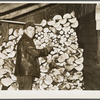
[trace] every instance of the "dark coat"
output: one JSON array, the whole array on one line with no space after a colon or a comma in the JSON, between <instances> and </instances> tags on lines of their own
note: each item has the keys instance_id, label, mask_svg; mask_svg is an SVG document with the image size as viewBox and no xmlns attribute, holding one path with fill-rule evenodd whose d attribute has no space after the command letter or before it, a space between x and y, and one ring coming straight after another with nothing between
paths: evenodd
<instances>
[{"instance_id":1,"label":"dark coat","mask_svg":"<svg viewBox=\"0 0 100 100\"><path fill-rule=\"evenodd\" d=\"M25 34L24 34L18 43L17 52L16 59L15 74L16 76L20 76L29 75L34 76L39 78L40 76L40 70L38 58L39 57L47 56L49 52L48 51L46 48L42 49L36 49L35 45L32 39L30 38Z\"/></svg>"}]
</instances>

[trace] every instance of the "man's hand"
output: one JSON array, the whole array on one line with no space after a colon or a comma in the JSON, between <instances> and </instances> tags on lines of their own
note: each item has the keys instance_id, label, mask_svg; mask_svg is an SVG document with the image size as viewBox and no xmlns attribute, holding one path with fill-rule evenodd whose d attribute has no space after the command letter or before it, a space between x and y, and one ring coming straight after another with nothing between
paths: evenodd
<instances>
[{"instance_id":1,"label":"man's hand","mask_svg":"<svg viewBox=\"0 0 100 100\"><path fill-rule=\"evenodd\" d=\"M49 53L53 50L53 47L51 46L47 46L46 49L47 49Z\"/></svg>"}]
</instances>

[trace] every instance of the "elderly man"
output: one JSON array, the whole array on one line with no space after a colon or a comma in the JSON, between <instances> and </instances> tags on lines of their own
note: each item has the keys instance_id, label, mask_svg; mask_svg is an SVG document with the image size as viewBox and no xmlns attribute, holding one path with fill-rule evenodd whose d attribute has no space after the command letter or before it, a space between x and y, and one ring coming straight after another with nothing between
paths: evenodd
<instances>
[{"instance_id":1,"label":"elderly man","mask_svg":"<svg viewBox=\"0 0 100 100\"><path fill-rule=\"evenodd\" d=\"M17 80L19 85L19 90L32 90L32 85L35 78L35 77L39 78L40 76L40 69L38 59L38 57L42 57L46 56L50 53L53 48L49 46L45 47L47 48L41 49L36 49L35 45L32 39L33 39L33 38L35 34L35 27L33 23L30 22L28 23L23 27L24 29L24 33L21 39L19 40L17 50L16 60L15 75L17 76Z\"/></svg>"}]
</instances>

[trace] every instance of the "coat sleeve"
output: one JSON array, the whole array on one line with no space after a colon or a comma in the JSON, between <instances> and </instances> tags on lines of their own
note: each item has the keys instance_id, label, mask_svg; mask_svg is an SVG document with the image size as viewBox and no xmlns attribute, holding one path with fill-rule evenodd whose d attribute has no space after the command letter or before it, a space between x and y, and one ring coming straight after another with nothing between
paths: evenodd
<instances>
[{"instance_id":1,"label":"coat sleeve","mask_svg":"<svg viewBox=\"0 0 100 100\"><path fill-rule=\"evenodd\" d=\"M36 49L33 45L32 47L28 41L26 44L26 51L34 57L42 57L47 56L49 52L48 51L46 48L42 49Z\"/></svg>"}]
</instances>

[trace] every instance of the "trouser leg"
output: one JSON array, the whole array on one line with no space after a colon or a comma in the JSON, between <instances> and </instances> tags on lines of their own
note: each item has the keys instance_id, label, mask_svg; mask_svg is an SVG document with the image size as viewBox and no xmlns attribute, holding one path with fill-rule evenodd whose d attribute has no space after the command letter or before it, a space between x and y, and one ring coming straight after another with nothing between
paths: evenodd
<instances>
[{"instance_id":1,"label":"trouser leg","mask_svg":"<svg viewBox=\"0 0 100 100\"><path fill-rule=\"evenodd\" d=\"M33 80L36 79L32 76L21 76L17 77L17 78L19 86L19 90L32 90Z\"/></svg>"}]
</instances>

